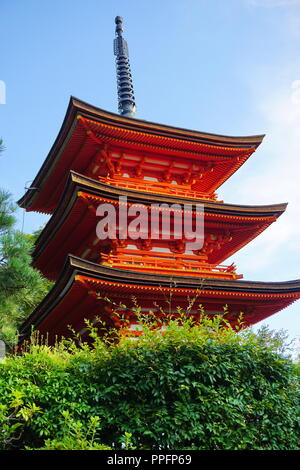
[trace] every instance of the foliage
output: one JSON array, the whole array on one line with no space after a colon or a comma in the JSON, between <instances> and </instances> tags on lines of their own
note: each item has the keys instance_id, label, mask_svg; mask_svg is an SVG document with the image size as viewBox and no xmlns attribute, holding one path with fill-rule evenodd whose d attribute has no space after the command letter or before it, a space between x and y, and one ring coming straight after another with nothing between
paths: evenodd
<instances>
[{"instance_id":1,"label":"foliage","mask_svg":"<svg viewBox=\"0 0 300 470\"><path fill-rule=\"evenodd\" d=\"M15 219L13 214L16 210L16 205L12 202L10 194L0 190L0 339L4 340L7 344L12 345L16 342L17 328L21 323L33 310L49 290L50 283L41 277L40 273L31 267L31 253L33 246L33 236L25 234L19 231L14 229Z\"/></svg>"},{"instance_id":2,"label":"foliage","mask_svg":"<svg viewBox=\"0 0 300 470\"><path fill-rule=\"evenodd\" d=\"M8 357L0 367L0 394L2 407L11 407L11 393L21 393L23 407L35 407L36 413L26 421L15 413L13 424L21 423L17 428L11 428L11 437L0 434L1 447L60 449L122 448L153 449L299 449L299 368L285 355L277 352L278 344L266 330L256 335L249 329L236 334L221 316L202 316L200 324L196 325L193 320L181 314L179 318L170 320L163 334L149 320L142 320L143 334L136 338L122 336L117 343L114 336L101 341L95 328L87 323L93 341L88 344L69 340L62 341L54 347L39 345L36 337L20 355Z\"/></svg>"},{"instance_id":3,"label":"foliage","mask_svg":"<svg viewBox=\"0 0 300 470\"><path fill-rule=\"evenodd\" d=\"M20 440L22 433L22 429L27 422L41 409L34 404L28 402L25 406L23 401L24 393L18 390L12 390L8 396L7 404L0 404L0 428L1 430L0 449L6 449L11 447L13 442ZM19 434L15 431L20 430Z\"/></svg>"},{"instance_id":4,"label":"foliage","mask_svg":"<svg viewBox=\"0 0 300 470\"><path fill-rule=\"evenodd\" d=\"M7 232L12 226L15 222L15 218L13 214L15 213L16 209L16 207L11 200L11 196L8 192L1 190L0 191L0 235Z\"/></svg>"},{"instance_id":5,"label":"foliage","mask_svg":"<svg viewBox=\"0 0 300 470\"><path fill-rule=\"evenodd\" d=\"M86 430L82 422L74 420L70 415L69 411L64 411L62 414L65 421L63 428L64 434L61 439L46 439L44 447L36 450L111 450L111 448L102 444L96 443L96 434L100 427L100 420L98 416L90 417ZM27 448L30 450L35 450L33 449Z\"/></svg>"}]
</instances>

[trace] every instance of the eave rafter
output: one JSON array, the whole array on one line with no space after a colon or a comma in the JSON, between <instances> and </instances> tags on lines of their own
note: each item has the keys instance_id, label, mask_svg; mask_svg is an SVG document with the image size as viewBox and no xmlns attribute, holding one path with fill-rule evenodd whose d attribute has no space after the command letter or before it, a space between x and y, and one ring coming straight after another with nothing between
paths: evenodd
<instances>
[{"instance_id":1,"label":"eave rafter","mask_svg":"<svg viewBox=\"0 0 300 470\"><path fill-rule=\"evenodd\" d=\"M153 136L152 140L155 140L161 144L146 144L146 135L149 140L151 135L141 131L137 131L130 129L124 129L87 118L79 114L78 117L86 129L93 131L93 136L97 138L96 135L98 129L102 129L101 136L103 135L108 140L130 144L130 146L135 145L145 146L145 148L158 149L156 150L176 148L179 141L178 139L161 135ZM199 155L200 146L203 145L203 153L210 156L221 155L225 152L232 156L240 156L243 152L247 154L247 153L255 151L257 145L250 145L246 148L235 146L236 147L222 145L218 144L217 147L215 144L194 142L190 140L179 139L182 145L188 145L192 148L198 148L190 153ZM127 138L119 138L122 135ZM144 143L139 144L139 140Z\"/></svg>"}]
</instances>

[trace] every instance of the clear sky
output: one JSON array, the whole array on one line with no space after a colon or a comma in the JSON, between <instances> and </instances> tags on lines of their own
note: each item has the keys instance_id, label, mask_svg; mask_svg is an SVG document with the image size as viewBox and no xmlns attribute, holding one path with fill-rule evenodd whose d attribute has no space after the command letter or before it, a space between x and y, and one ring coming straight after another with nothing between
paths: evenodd
<instances>
[{"instance_id":1,"label":"clear sky","mask_svg":"<svg viewBox=\"0 0 300 470\"><path fill-rule=\"evenodd\" d=\"M110 0L0 0L1 26L0 34L1 54L0 80L6 83L6 104L0 104L0 136L4 140L6 151L0 156L0 187L10 190L16 200L23 195L25 183L33 179L52 145L61 125L71 95L112 112L117 112L115 69L112 45L115 15L124 16L125 37L128 41L137 107L137 118L196 130L229 135L249 135L267 133L264 142L246 164L217 191L221 199L231 203L254 204L289 202L287 212L259 237L232 258L247 280L288 280L300 278L300 183L300 0ZM265 321L274 329L287 329L291 337L300 336L300 301ZM31 232L47 220L45 216L25 213L24 231ZM21 209L18 214L21 229L23 215Z\"/></svg>"}]
</instances>

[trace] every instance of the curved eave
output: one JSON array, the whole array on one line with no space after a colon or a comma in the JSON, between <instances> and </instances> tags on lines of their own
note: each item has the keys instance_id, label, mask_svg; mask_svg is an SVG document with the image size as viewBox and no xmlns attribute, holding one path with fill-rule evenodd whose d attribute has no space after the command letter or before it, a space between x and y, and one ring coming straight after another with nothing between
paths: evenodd
<instances>
[{"instance_id":1,"label":"curved eave","mask_svg":"<svg viewBox=\"0 0 300 470\"><path fill-rule=\"evenodd\" d=\"M97 202L98 197L100 203L101 199L107 202L117 203L119 197L126 196L128 203L142 203L146 205L153 203L185 204L191 204L192 208L195 208L195 202L184 199L173 198L127 190L100 183L70 171L69 179L57 208L37 240L33 256L35 264L40 255L46 256L47 244L55 242L56 237L60 237L59 245L61 246L64 242L64 236L58 234L62 228L66 232L66 226L68 218L74 211L74 207L78 199L79 192L88 194L89 197ZM228 204L223 204L212 202L203 203L205 216L211 219L224 224L229 223L249 224L249 232L236 245L230 245L231 249L221 259L213 260L216 264L221 262L239 249L260 233L285 211L287 204L280 204L264 206L247 206ZM72 227L69 227L67 231L73 233Z\"/></svg>"},{"instance_id":2,"label":"curved eave","mask_svg":"<svg viewBox=\"0 0 300 470\"><path fill-rule=\"evenodd\" d=\"M300 279L282 282L246 281L248 280L229 280L193 278L182 276L172 276L174 279L175 289L190 289L199 289L200 285L206 290L213 290L252 293L267 295L271 294L298 293L300 297ZM83 275L102 280L113 282L123 282L132 285L136 284L149 286L170 288L170 276L156 273L137 273L109 267L90 262L74 256L69 255L64 267L63 274L71 271L75 275Z\"/></svg>"},{"instance_id":3,"label":"curved eave","mask_svg":"<svg viewBox=\"0 0 300 470\"><path fill-rule=\"evenodd\" d=\"M102 183L70 170L68 181L60 201L62 202L65 198L69 187L76 184L83 191L88 191L96 196L102 196L116 201L120 196L126 196L129 203L141 202L147 204L153 202L162 203L164 202L172 204L176 203L181 204L203 204L205 208L211 212L217 212L232 215L254 215L255 212L258 216L280 216L286 209L288 203L283 203L268 205L261 205L257 206L251 205L242 205L205 201L185 198L175 197L138 191L126 189Z\"/></svg>"},{"instance_id":4,"label":"curved eave","mask_svg":"<svg viewBox=\"0 0 300 470\"><path fill-rule=\"evenodd\" d=\"M286 210L287 203L257 206L239 205L211 202L196 201L146 193L116 187L98 182L92 179L71 171L66 185L57 208L48 222L37 241L36 246L36 252L43 243L48 237L52 238L70 212L79 192L85 192L96 198L101 198L112 201L118 201L119 197L127 197L128 203L142 203L146 205L153 203L185 204L193 206L197 203L203 204L206 213L219 215L223 217L234 218L238 219L242 217L251 218L255 217L262 218L272 217L277 218Z\"/></svg>"},{"instance_id":5,"label":"curved eave","mask_svg":"<svg viewBox=\"0 0 300 470\"><path fill-rule=\"evenodd\" d=\"M196 142L217 145L226 145L234 147L242 145L247 146L258 146L262 141L265 135L266 134L249 136L228 136L203 132L170 126L134 118L128 118L114 113L108 112L102 109L89 104L74 97L71 97L70 101L77 110L80 113L87 117L92 117L96 120L100 119L107 124L114 124L129 130L146 132L155 135L170 137L173 137L177 139L192 140Z\"/></svg>"},{"instance_id":6,"label":"curved eave","mask_svg":"<svg viewBox=\"0 0 300 470\"><path fill-rule=\"evenodd\" d=\"M128 118L112 113L108 112L72 97L71 97L67 111L62 125L58 135L46 159L32 183L32 187L38 189L29 189L25 194L18 202L21 207L28 208L34 207L34 202L37 197L39 192L54 169L60 157L62 150L66 145L72 134L79 116L83 118L110 128L111 135L118 131L126 135L131 134L131 142L143 140L145 136L151 136L153 142L160 140L165 142L165 146L171 145L175 146L180 143L180 152L184 150L186 144L188 149L192 142L195 146L195 150L201 151L201 148L206 145L216 149L226 147L227 149L248 151L253 152L263 140L264 135L259 135L244 137L233 137L206 133L173 127L132 118ZM235 164L234 169L237 169Z\"/></svg>"},{"instance_id":7,"label":"curved eave","mask_svg":"<svg viewBox=\"0 0 300 470\"><path fill-rule=\"evenodd\" d=\"M113 292L128 292L145 294L172 290L174 299L185 296L194 294L200 290L200 304L203 299L212 297L219 298L219 302L240 300L245 303L250 302L256 302L256 305L268 305L269 311L268 316L282 309L300 297L300 280L296 280L284 282L262 282L233 280L196 279L182 276L172 276L173 285L170 284L170 277L162 274L136 273L108 267L89 262L73 256L68 256L60 277L52 289L32 314L23 324L20 329L20 336L22 340L29 335L32 327L37 328L43 321L64 299L70 293L73 286L78 279L87 285L86 290L90 284L96 289L107 289ZM260 320L256 319L251 319L252 323Z\"/></svg>"}]
</instances>

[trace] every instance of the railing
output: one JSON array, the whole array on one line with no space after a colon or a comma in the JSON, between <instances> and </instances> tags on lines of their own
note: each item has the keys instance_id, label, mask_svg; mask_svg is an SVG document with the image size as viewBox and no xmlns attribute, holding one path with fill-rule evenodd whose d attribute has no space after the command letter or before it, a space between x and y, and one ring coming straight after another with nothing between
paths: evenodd
<instances>
[{"instance_id":1,"label":"railing","mask_svg":"<svg viewBox=\"0 0 300 470\"><path fill-rule=\"evenodd\" d=\"M106 254L101 254L101 264L117 268L146 272L156 272L180 275L195 276L212 278L231 279L240 279L244 276L236 273L236 266L233 264L229 266L223 265L213 265L197 261L192 261L184 258L177 255L172 258L166 259L165 253L159 253L159 255L153 256L135 256L123 254L118 255Z\"/></svg>"},{"instance_id":2,"label":"railing","mask_svg":"<svg viewBox=\"0 0 300 470\"><path fill-rule=\"evenodd\" d=\"M99 181L108 184L127 189L140 191L152 193L157 194L157 193L184 197L192 199L201 200L217 201L218 199L216 193L210 194L200 192L192 190L190 185L184 185L160 182L125 178L119 177L115 177L111 179L103 177L99 177ZM223 202L222 200L217 202Z\"/></svg>"},{"instance_id":3,"label":"railing","mask_svg":"<svg viewBox=\"0 0 300 470\"><path fill-rule=\"evenodd\" d=\"M201 262L207 265L207 255L203 254L197 255L193 254L168 252L148 251L146 255L144 250L138 249L134 249L118 247L116 253L113 254L103 255L100 256L114 256L119 258L121 256L122 258L126 256L130 257L134 257L140 259L143 257L143 259L148 258L153 259L151 258L167 259L173 261L189 260L193 262Z\"/></svg>"}]
</instances>

